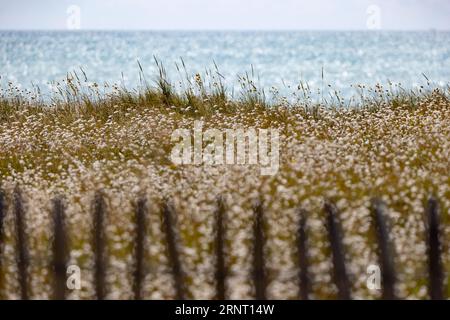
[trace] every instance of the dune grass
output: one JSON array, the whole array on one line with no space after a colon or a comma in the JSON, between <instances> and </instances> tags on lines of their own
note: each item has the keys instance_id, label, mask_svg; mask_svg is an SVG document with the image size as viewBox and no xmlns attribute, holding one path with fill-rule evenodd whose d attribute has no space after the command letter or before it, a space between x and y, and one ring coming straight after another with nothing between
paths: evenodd
<instances>
[{"instance_id":1,"label":"dune grass","mask_svg":"<svg viewBox=\"0 0 450 320\"><path fill-rule=\"evenodd\" d=\"M209 298L214 296L213 226L216 197L221 194L225 203L229 223L226 242L230 275L228 285L228 298L249 298L253 290L249 276L251 266L252 202L262 198L267 218L267 267L270 283L267 294L271 298L294 298L298 296L295 232L299 217L297 207L304 208L310 241L313 298L332 298L337 294L331 279L331 258L324 224L323 199L332 199L340 209L352 286L352 295L357 298L377 298L381 293L366 288L366 267L376 262L376 250L369 215L370 198L379 196L387 203L396 251L396 267L399 275L398 296L405 298L425 298L427 283L423 207L428 196L434 195L439 199L442 211L443 261L446 268L450 268L450 222L448 216L450 205L450 89L427 87L409 91L393 84L387 88L355 86L357 94L353 99L345 99L330 87L326 94L317 94L303 82L287 97L277 93L269 97L257 84L252 73L239 77L241 93L231 96L218 69L209 70L203 74L189 74L183 62L177 67L183 79L174 83L168 78L163 65L156 61L160 74L148 81L141 66L141 85L132 91L119 85L89 83L84 72L68 74L67 78L55 86L55 93L43 97L38 90L24 91L10 84L0 92L0 186L5 190L9 213L5 219L5 241L0 268L0 298L15 298L18 294L14 255L14 225L11 210L12 192L17 185L22 189L25 204L30 256L31 296L45 298L51 296L49 268L51 231L51 199L60 193L65 196L70 244L70 263L80 265L85 282L82 290L70 292L70 298L91 298L95 292L92 286L91 209L95 191L102 190L106 197L108 211L106 224L108 255L107 282L109 298L130 298L132 294L131 262L133 234L133 201L140 197L148 198L149 208L146 250L146 280L142 290L145 298L174 298L158 205L164 197L172 199L177 213L176 220L183 264L186 270L189 298ZM194 120L203 120L205 128L277 128L280 132L280 169L275 176L260 176L258 166L228 165L224 166L176 165L170 161L171 135L176 128L192 128ZM447 290L450 294L450 281L446 280Z\"/></svg>"}]
</instances>

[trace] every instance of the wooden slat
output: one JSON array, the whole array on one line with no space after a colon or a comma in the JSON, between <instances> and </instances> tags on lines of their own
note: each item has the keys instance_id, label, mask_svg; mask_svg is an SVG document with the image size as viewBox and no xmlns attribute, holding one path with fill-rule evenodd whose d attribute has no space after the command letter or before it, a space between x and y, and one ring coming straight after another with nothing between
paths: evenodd
<instances>
[{"instance_id":1,"label":"wooden slat","mask_svg":"<svg viewBox=\"0 0 450 320\"><path fill-rule=\"evenodd\" d=\"M26 300L29 299L28 286L28 275L29 257L27 243L26 233L25 228L25 213L23 203L22 195L20 190L16 188L13 195L14 199L14 213L15 217L16 239L17 252L16 259L18 271L18 277L20 289L20 295L22 300Z\"/></svg>"},{"instance_id":2,"label":"wooden slat","mask_svg":"<svg viewBox=\"0 0 450 320\"><path fill-rule=\"evenodd\" d=\"M6 215L6 204L5 195L4 191L0 189L0 271L1 269L2 261L2 257L1 255L3 251L4 235L4 219Z\"/></svg>"},{"instance_id":3,"label":"wooden slat","mask_svg":"<svg viewBox=\"0 0 450 320\"><path fill-rule=\"evenodd\" d=\"M264 252L265 239L264 234L264 216L262 203L258 202L254 208L254 234L253 257L253 279L255 291L255 300L266 300L266 277L265 273Z\"/></svg>"},{"instance_id":4,"label":"wooden slat","mask_svg":"<svg viewBox=\"0 0 450 320\"><path fill-rule=\"evenodd\" d=\"M215 213L215 222L216 228L215 233L216 241L215 239L216 257L216 269L215 273L216 287L216 299L221 300L226 300L226 286L225 288L226 274L227 272L225 264L225 254L224 250L225 244L225 233L224 218L225 210L223 200L220 196L217 201L217 209Z\"/></svg>"},{"instance_id":5,"label":"wooden slat","mask_svg":"<svg viewBox=\"0 0 450 320\"><path fill-rule=\"evenodd\" d=\"M374 221L378 246L378 256L380 265L382 282L382 298L388 300L396 299L395 290L395 283L396 279L395 274L395 269L393 257L393 249L390 238L389 231L384 211L385 205L380 199L373 199L371 205L372 217Z\"/></svg>"},{"instance_id":6,"label":"wooden slat","mask_svg":"<svg viewBox=\"0 0 450 320\"><path fill-rule=\"evenodd\" d=\"M439 205L437 200L432 196L428 201L426 210L428 222L427 238L429 282L429 294L431 299L436 300L440 300L444 299L443 288L443 271L441 257L441 245L440 241L439 218Z\"/></svg>"},{"instance_id":7,"label":"wooden slat","mask_svg":"<svg viewBox=\"0 0 450 320\"><path fill-rule=\"evenodd\" d=\"M324 208L327 215L327 226L330 245L332 254L334 277L335 283L337 287L338 291L338 299L343 300L348 300L351 298L350 291L350 284L347 273L346 269L344 252L343 245L341 241L342 237L341 227L337 219L338 211L335 205L330 202L326 202Z\"/></svg>"},{"instance_id":8,"label":"wooden slat","mask_svg":"<svg viewBox=\"0 0 450 320\"><path fill-rule=\"evenodd\" d=\"M179 254L178 249L173 216L176 213L169 203L166 200L163 204L163 226L166 237L166 241L167 245L169 260L171 266L174 279L175 291L177 301L178 300L184 300L186 297L185 292L184 277Z\"/></svg>"},{"instance_id":9,"label":"wooden slat","mask_svg":"<svg viewBox=\"0 0 450 320\"><path fill-rule=\"evenodd\" d=\"M4 229L4 219L6 215L6 202L5 195L4 191L0 189L0 245L1 245L3 241ZM0 251L1 253L1 249Z\"/></svg>"},{"instance_id":10,"label":"wooden slat","mask_svg":"<svg viewBox=\"0 0 450 320\"><path fill-rule=\"evenodd\" d=\"M64 206L61 197L53 198L53 224L54 228L53 249L53 257L54 287L53 298L57 300L64 300L66 295L66 277L67 255L67 242L65 226Z\"/></svg>"},{"instance_id":11,"label":"wooden slat","mask_svg":"<svg viewBox=\"0 0 450 320\"><path fill-rule=\"evenodd\" d=\"M93 242L94 256L94 272L95 290L97 299L100 300L104 299L106 294L105 285L105 239L104 230L105 208L105 204L102 192L97 192L94 199L93 233L93 237L94 243Z\"/></svg>"}]
</instances>

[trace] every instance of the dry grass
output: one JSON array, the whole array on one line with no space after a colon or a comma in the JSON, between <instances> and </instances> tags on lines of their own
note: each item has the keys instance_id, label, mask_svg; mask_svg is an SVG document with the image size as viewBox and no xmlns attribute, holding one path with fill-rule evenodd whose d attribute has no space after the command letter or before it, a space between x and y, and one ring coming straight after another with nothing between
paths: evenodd
<instances>
[{"instance_id":1,"label":"dry grass","mask_svg":"<svg viewBox=\"0 0 450 320\"><path fill-rule=\"evenodd\" d=\"M261 196L265 204L268 223L267 264L270 281L268 296L272 298L293 298L297 296L295 233L298 220L296 208L302 205L307 211L314 298L330 298L337 294L331 279L331 264L322 209L324 197L333 199L341 211L353 296L359 298L375 298L380 294L365 287L367 265L376 263L374 239L369 216L370 198L380 195L388 205L396 253L395 261L399 277L397 288L399 297L426 298L426 264L423 207L425 199L432 193L440 199L443 214L444 260L447 271L450 266L450 223L448 215L450 206L450 103L447 90L430 89L406 92L399 87L367 89L359 86L360 97L347 102L337 94L317 100L305 84L301 84L294 96L268 99L249 76L241 78L243 91L239 97L229 98L217 69L205 75L188 76L181 85L170 83L161 65L156 88L149 84L142 74L142 87L132 92L118 86L89 85L86 78L72 74L58 88L58 93L45 100L11 87L2 90L0 101L0 183L11 205L11 192L17 184L21 187L26 204L30 254L31 296L43 299L51 295L51 277L49 273L51 229L50 199L59 194L65 194L69 235L71 243L70 262L81 266L84 285L83 290L71 292L70 298L88 298L93 296L92 277L91 204L95 190L103 190L107 198L107 220L108 256L107 283L110 298L132 298L132 242L134 238L132 202L144 194L149 200L149 207L144 294L145 298L172 298L174 293L168 266L158 204L165 196L174 199L177 227L180 233L182 261L188 278L189 298L210 298L214 296L213 226L216 195L223 195L227 205L227 264L232 268L228 284L229 298L247 298L252 296L252 285L248 274L251 268L252 201ZM200 119L210 128L279 128L281 133L280 170L276 176L260 176L257 166L176 166L170 162L171 134L175 128L192 128L194 120ZM0 298L15 298L19 292L14 261L14 223L9 204L0 272Z\"/></svg>"}]
</instances>

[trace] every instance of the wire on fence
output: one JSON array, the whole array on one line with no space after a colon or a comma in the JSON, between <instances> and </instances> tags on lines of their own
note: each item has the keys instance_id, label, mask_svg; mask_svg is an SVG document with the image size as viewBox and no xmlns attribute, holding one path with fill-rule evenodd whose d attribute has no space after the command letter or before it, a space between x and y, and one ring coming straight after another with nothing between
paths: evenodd
<instances>
[{"instance_id":1,"label":"wire on fence","mask_svg":"<svg viewBox=\"0 0 450 320\"><path fill-rule=\"evenodd\" d=\"M334 276L335 283L337 287L338 291L338 299L343 300L348 300L351 298L350 293L350 284L347 273L346 269L344 251L342 241L341 243L342 235L340 225L337 218L338 210L336 206L332 203L327 201L325 204L324 208L327 215L327 225L329 240L331 248L333 264Z\"/></svg>"},{"instance_id":2,"label":"wire on fence","mask_svg":"<svg viewBox=\"0 0 450 320\"><path fill-rule=\"evenodd\" d=\"M374 222L378 247L378 257L381 271L382 287L382 295L383 299L390 300L395 299L395 269L393 257L393 248L390 239L388 226L385 213L385 205L380 199L373 199L371 205L372 217Z\"/></svg>"}]
</instances>

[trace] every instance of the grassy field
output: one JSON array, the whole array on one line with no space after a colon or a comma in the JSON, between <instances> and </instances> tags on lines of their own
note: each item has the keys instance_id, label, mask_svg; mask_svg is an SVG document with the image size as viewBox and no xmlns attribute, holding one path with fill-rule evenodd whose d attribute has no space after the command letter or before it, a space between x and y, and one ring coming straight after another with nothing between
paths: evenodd
<instances>
[{"instance_id":1,"label":"grassy field","mask_svg":"<svg viewBox=\"0 0 450 320\"><path fill-rule=\"evenodd\" d=\"M57 85L55 93L43 100L34 92L25 92L11 84L0 92L0 184L7 196L8 210L4 223L4 242L0 256L0 298L18 298L17 272L15 264L14 218L11 209L12 192L17 185L22 189L25 206L30 259L31 295L35 298L47 298L51 293L51 275L48 270L51 259L51 199L60 193L65 196L70 244L70 263L81 267L83 284L82 290L70 292L69 298L90 298L94 295L92 285L91 208L95 190L104 190L108 210L106 225L108 259L107 280L109 298L130 298L133 231L133 201L143 195L149 199L149 206L144 294L145 298L170 298L174 295L171 275L168 269L158 205L163 197L172 199L177 212L176 221L180 236L180 250L191 298L210 298L214 296L213 215L217 195L224 195L227 211L228 293L230 298L251 298L253 289L250 280L252 229L252 202L261 197L266 213L268 297L285 299L298 297L295 235L298 218L297 207L303 207L307 212L314 298L332 298L337 294L331 278L331 261L322 208L324 199L333 199L340 210L353 296L357 298L377 298L381 292L368 290L366 286L366 268L377 261L369 210L370 198L379 196L386 202L396 251L395 260L398 276L397 293L401 298L426 298L427 283L423 207L428 195L435 195L440 201L442 213L443 261L447 271L450 267L450 118L449 89L420 88L414 91L407 91L398 86L368 88L356 86L357 97L346 101L330 88L331 95L316 94L302 82L289 98L275 92L270 97L258 88L250 75L239 78L242 92L231 99L217 70L190 76L176 84L168 81L163 66L158 63L160 73L156 81L147 81L142 73L142 85L134 91L119 86L89 83L84 74L70 74L65 81ZM257 165L174 165L170 159L172 132L178 128L192 128L194 120L203 120L205 128L277 128L280 132L280 168L275 176L262 176ZM450 295L450 280L446 280L446 290Z\"/></svg>"}]
</instances>

